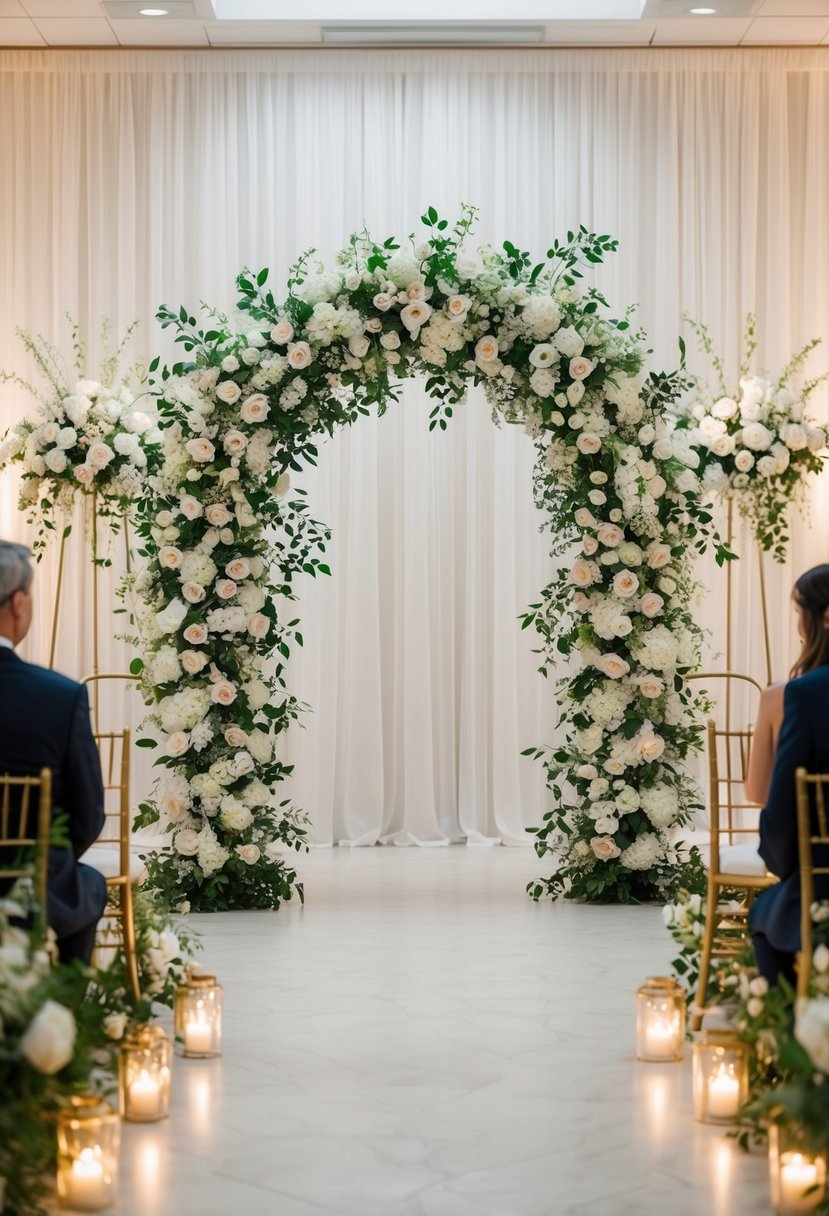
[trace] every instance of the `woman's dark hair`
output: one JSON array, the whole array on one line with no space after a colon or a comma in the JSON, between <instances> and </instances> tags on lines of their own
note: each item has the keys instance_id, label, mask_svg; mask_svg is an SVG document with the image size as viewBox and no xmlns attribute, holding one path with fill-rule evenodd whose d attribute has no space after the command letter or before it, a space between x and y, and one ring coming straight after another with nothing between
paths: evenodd
<instances>
[{"instance_id":1,"label":"woman's dark hair","mask_svg":"<svg viewBox=\"0 0 829 1216\"><path fill-rule=\"evenodd\" d=\"M829 632L827 612L829 608L829 564L822 564L807 571L798 578L793 588L793 601L801 607L804 638L801 652L790 673L790 678L795 678L829 662Z\"/></svg>"}]
</instances>

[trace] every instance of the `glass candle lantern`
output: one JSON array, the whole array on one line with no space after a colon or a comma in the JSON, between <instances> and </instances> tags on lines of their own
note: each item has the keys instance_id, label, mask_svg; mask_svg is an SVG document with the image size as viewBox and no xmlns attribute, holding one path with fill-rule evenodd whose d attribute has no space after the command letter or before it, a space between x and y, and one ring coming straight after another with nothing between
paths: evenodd
<instances>
[{"instance_id":1,"label":"glass candle lantern","mask_svg":"<svg viewBox=\"0 0 829 1216\"><path fill-rule=\"evenodd\" d=\"M151 1122L166 1118L169 1114L171 1063L172 1052L170 1038L161 1028L153 1026L137 1026L129 1031L122 1044L119 1057L119 1093L121 1117L129 1122Z\"/></svg>"},{"instance_id":2,"label":"glass candle lantern","mask_svg":"<svg viewBox=\"0 0 829 1216\"><path fill-rule=\"evenodd\" d=\"M177 1046L185 1057L209 1057L221 1055L222 1033L222 987L213 976L197 973L190 973L185 983L179 987L176 996L174 1021Z\"/></svg>"},{"instance_id":3,"label":"glass candle lantern","mask_svg":"<svg viewBox=\"0 0 829 1216\"><path fill-rule=\"evenodd\" d=\"M801 1128L795 1124L772 1124L769 1129L769 1168L772 1205L777 1216L794 1216L816 1210L825 1201L827 1165L826 1155L810 1148Z\"/></svg>"},{"instance_id":4,"label":"glass candle lantern","mask_svg":"<svg viewBox=\"0 0 829 1216\"><path fill-rule=\"evenodd\" d=\"M655 1062L677 1061L682 1059L685 1028L686 1002L684 990L672 977L650 977L637 991L636 1055L639 1060Z\"/></svg>"},{"instance_id":5,"label":"glass candle lantern","mask_svg":"<svg viewBox=\"0 0 829 1216\"><path fill-rule=\"evenodd\" d=\"M748 1095L748 1077L749 1055L747 1045L741 1042L734 1032L726 1030L703 1031L693 1044L693 1097L695 1118L702 1122L735 1123Z\"/></svg>"},{"instance_id":6,"label":"glass candle lantern","mask_svg":"<svg viewBox=\"0 0 829 1216\"><path fill-rule=\"evenodd\" d=\"M120 1119L110 1104L94 1095L76 1095L69 1098L66 1108L59 1113L57 1127L58 1154L57 1163L57 1191L61 1207L81 1211L101 1211L114 1203L117 1193L118 1159L120 1139Z\"/></svg>"}]
</instances>

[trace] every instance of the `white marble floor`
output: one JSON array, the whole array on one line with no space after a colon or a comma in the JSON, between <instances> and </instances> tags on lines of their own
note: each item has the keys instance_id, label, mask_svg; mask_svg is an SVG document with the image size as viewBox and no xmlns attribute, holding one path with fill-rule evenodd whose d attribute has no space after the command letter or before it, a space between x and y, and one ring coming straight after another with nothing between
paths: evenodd
<instances>
[{"instance_id":1,"label":"white marble floor","mask_svg":"<svg viewBox=\"0 0 829 1216\"><path fill-rule=\"evenodd\" d=\"M633 991L647 974L664 972L672 952L657 909L531 904L523 885L541 869L531 850L455 848L316 851L300 863L308 900L275 913L236 913L191 918L204 940L203 962L225 985L225 1055L217 1061L175 1060L173 1115L164 1125L124 1127L120 1216L626 1216L739 1216L769 1211L764 1159L742 1155L716 1128L695 1124L690 1113L690 1065L637 1064L632 1051Z\"/></svg>"}]
</instances>

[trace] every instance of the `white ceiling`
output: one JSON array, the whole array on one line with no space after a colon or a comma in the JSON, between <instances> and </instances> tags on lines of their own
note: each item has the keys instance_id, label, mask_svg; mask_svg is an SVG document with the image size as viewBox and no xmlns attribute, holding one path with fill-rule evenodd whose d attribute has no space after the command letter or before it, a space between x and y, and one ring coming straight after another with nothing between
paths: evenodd
<instances>
[{"instance_id":1,"label":"white ceiling","mask_svg":"<svg viewBox=\"0 0 829 1216\"><path fill-rule=\"evenodd\" d=\"M453 44L520 43L572 46L688 46L829 45L829 0L447 0L414 6L404 0L300 0L255 0L0 0L0 47L241 47L343 44ZM139 9L150 5L170 10L166 17L141 17ZM694 16L688 10L703 3L718 10L713 16ZM413 14L428 14L431 6L443 19L413 20Z\"/></svg>"}]
</instances>

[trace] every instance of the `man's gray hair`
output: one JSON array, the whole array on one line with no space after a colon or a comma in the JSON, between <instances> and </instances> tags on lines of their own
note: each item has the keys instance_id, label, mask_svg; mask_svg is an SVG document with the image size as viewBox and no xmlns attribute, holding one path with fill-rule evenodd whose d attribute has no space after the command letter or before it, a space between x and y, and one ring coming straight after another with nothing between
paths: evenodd
<instances>
[{"instance_id":1,"label":"man's gray hair","mask_svg":"<svg viewBox=\"0 0 829 1216\"><path fill-rule=\"evenodd\" d=\"M16 590L27 591L32 581L33 571L30 561L31 551L24 545L0 540L0 606L6 602Z\"/></svg>"}]
</instances>

